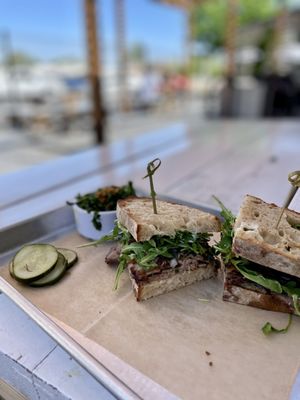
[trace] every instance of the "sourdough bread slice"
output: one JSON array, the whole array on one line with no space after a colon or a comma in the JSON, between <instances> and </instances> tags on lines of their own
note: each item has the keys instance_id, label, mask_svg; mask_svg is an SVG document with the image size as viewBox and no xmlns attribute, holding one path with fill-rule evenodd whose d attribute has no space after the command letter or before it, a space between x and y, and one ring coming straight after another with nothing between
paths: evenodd
<instances>
[{"instance_id":1,"label":"sourdough bread slice","mask_svg":"<svg viewBox=\"0 0 300 400\"><path fill-rule=\"evenodd\" d=\"M157 208L158 214L153 214L152 200L149 198L141 198L134 197L123 200L119 200L117 204L117 218L120 224L126 227L136 241L145 241L150 240L152 236L159 235L175 236L176 231L188 231L193 233L216 232L220 230L220 220L215 216L197 209L169 202L157 200Z\"/></svg>"},{"instance_id":2,"label":"sourdough bread slice","mask_svg":"<svg viewBox=\"0 0 300 400\"><path fill-rule=\"evenodd\" d=\"M234 226L233 251L238 255L261 265L289 274L293 276L300 277L300 230L296 228L296 224L300 226L300 214L294 211L289 210L285 210L278 228L275 227L282 209L274 204L269 204L258 198L248 195L244 199L242 204Z\"/></svg>"},{"instance_id":3,"label":"sourdough bread slice","mask_svg":"<svg viewBox=\"0 0 300 400\"><path fill-rule=\"evenodd\" d=\"M209 279L217 275L218 262L213 260L207 261L201 256L183 256L180 260L176 268L166 265L163 268L159 267L150 271L146 271L138 266L136 263L130 263L128 266L129 275L132 283L134 293L137 301L140 301L169 292L201 280Z\"/></svg>"},{"instance_id":4,"label":"sourdough bread slice","mask_svg":"<svg viewBox=\"0 0 300 400\"><path fill-rule=\"evenodd\" d=\"M231 265L224 267L224 277L223 300L243 305L246 305L271 311L281 312L293 314L296 314L294 307L292 298L285 294L279 294L272 292L257 284L246 279Z\"/></svg>"}]
</instances>

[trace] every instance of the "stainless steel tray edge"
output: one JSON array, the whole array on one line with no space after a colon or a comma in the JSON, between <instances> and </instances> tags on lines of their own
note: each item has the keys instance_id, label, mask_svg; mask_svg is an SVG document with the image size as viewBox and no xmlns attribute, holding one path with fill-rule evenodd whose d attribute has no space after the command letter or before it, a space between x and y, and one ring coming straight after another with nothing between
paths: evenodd
<instances>
[{"instance_id":1,"label":"stainless steel tray edge","mask_svg":"<svg viewBox=\"0 0 300 400\"><path fill-rule=\"evenodd\" d=\"M126 400L133 399L141 399L139 395L137 394L102 364L81 346L70 336L46 315L25 298L2 278L0 276L0 292L4 293L7 296L17 305L51 337L64 349L85 369L101 384L118 399Z\"/></svg>"},{"instance_id":2,"label":"stainless steel tray edge","mask_svg":"<svg viewBox=\"0 0 300 400\"><path fill-rule=\"evenodd\" d=\"M0 230L0 263L6 260L14 250L23 244L38 241L36 240L43 241L58 236L73 229L75 223L73 213L71 207L65 206L40 215L30 220L24 221L19 224Z\"/></svg>"}]
</instances>

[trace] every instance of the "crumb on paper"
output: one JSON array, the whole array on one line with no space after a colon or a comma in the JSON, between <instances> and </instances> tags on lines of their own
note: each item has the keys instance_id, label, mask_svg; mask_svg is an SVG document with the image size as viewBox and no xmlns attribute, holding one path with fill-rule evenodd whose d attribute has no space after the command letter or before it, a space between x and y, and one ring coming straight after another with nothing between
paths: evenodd
<instances>
[{"instance_id":1,"label":"crumb on paper","mask_svg":"<svg viewBox=\"0 0 300 400\"><path fill-rule=\"evenodd\" d=\"M208 299L201 298L197 298L198 301L205 302L210 302L210 300Z\"/></svg>"},{"instance_id":2,"label":"crumb on paper","mask_svg":"<svg viewBox=\"0 0 300 400\"><path fill-rule=\"evenodd\" d=\"M208 357L209 356L212 354L208 351L205 351L205 353Z\"/></svg>"},{"instance_id":3,"label":"crumb on paper","mask_svg":"<svg viewBox=\"0 0 300 400\"><path fill-rule=\"evenodd\" d=\"M211 366L213 366L213 362L211 360L209 363L209 366L213 367Z\"/></svg>"}]
</instances>

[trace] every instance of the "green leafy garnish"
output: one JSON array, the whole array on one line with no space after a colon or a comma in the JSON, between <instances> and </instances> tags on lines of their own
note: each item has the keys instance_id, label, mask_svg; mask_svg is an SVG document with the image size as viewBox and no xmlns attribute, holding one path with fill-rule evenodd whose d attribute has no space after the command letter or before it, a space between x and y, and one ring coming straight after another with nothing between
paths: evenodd
<instances>
[{"instance_id":1,"label":"green leafy garnish","mask_svg":"<svg viewBox=\"0 0 300 400\"><path fill-rule=\"evenodd\" d=\"M270 335L272 333L286 333L291 325L292 320L292 316L290 313L288 323L286 327L284 328L279 329L274 327L270 322L268 322L261 328L263 332L266 336Z\"/></svg>"},{"instance_id":2,"label":"green leafy garnish","mask_svg":"<svg viewBox=\"0 0 300 400\"><path fill-rule=\"evenodd\" d=\"M93 213L92 223L96 230L101 230L102 226L100 212L103 211L111 211L116 209L116 205L118 200L126 198L135 195L135 190L132 183L129 180L128 184L120 187L116 186L112 186L100 188L96 191L92 193L88 193L84 195L78 194L75 199L75 202L67 202L68 205L72 205L75 204L79 207L85 210L89 213Z\"/></svg>"},{"instance_id":3,"label":"green leafy garnish","mask_svg":"<svg viewBox=\"0 0 300 400\"><path fill-rule=\"evenodd\" d=\"M122 247L116 274L114 289L117 289L120 277L122 273L130 262L134 262L147 271L158 267L157 261L158 257L163 257L170 260L177 257L180 254L205 255L206 259L212 259L215 254L214 249L207 244L211 236L209 233L200 233L196 234L186 231L177 231L173 237L167 236L153 236L149 241L141 242L136 242L128 231L121 225L117 223L116 224L112 234L104 236L99 240L79 247L95 246L102 244L108 241L116 240L120 242Z\"/></svg>"},{"instance_id":4,"label":"green leafy garnish","mask_svg":"<svg viewBox=\"0 0 300 400\"><path fill-rule=\"evenodd\" d=\"M233 228L235 221L235 217L230 210L226 208L222 202L215 196L212 197L218 202L221 209L220 215L223 217L223 221L221 231L221 239L214 247L219 255L220 254L225 264L232 264L235 266L246 266L250 263L248 261L242 258L235 255L232 250L232 245L234 233Z\"/></svg>"},{"instance_id":5,"label":"green leafy garnish","mask_svg":"<svg viewBox=\"0 0 300 400\"><path fill-rule=\"evenodd\" d=\"M299 301L299 296L297 294L293 294L292 297L293 301L293 305L295 310L296 315L300 316Z\"/></svg>"},{"instance_id":6,"label":"green leafy garnish","mask_svg":"<svg viewBox=\"0 0 300 400\"><path fill-rule=\"evenodd\" d=\"M179 253L181 254L208 255L209 251L212 257L214 253L208 245L208 242L210 235L206 233L195 234L185 231L177 231L174 237L164 236L154 236L149 241L143 242L135 242L124 246L122 250L122 254L127 255L130 259L134 259L140 267L146 270L149 270L157 267L156 259L160 256L169 259L176 257Z\"/></svg>"},{"instance_id":7,"label":"green leafy garnish","mask_svg":"<svg viewBox=\"0 0 300 400\"><path fill-rule=\"evenodd\" d=\"M267 289L279 294L283 292L283 288L282 286L277 280L265 278L263 275L244 266L233 263L235 267L243 276L249 280L254 282L262 286Z\"/></svg>"},{"instance_id":8,"label":"green leafy garnish","mask_svg":"<svg viewBox=\"0 0 300 400\"><path fill-rule=\"evenodd\" d=\"M289 281L286 285L282 286L285 293L291 296L293 301L293 305L295 310L296 315L300 316L299 300L300 296L300 289L298 286L297 288L297 283L293 281Z\"/></svg>"}]
</instances>

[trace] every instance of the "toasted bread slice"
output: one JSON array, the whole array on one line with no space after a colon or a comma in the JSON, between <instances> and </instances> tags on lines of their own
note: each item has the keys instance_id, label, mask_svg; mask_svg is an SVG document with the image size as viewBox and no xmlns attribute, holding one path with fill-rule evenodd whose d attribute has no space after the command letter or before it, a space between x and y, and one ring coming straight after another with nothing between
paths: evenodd
<instances>
[{"instance_id":1,"label":"toasted bread slice","mask_svg":"<svg viewBox=\"0 0 300 400\"><path fill-rule=\"evenodd\" d=\"M300 226L300 214L294 211L289 210L285 210L278 228L275 227L282 209L274 204L269 204L258 198L248 195L244 199L242 204L234 226L233 251L238 255L256 263L300 278L300 231L296 226Z\"/></svg>"},{"instance_id":2,"label":"toasted bread slice","mask_svg":"<svg viewBox=\"0 0 300 400\"><path fill-rule=\"evenodd\" d=\"M150 198L141 198L134 197L127 199L118 201L117 206L117 219L131 234L136 241L145 241L150 240L152 236L159 235L175 236L176 231L182 231L186 230L193 233L216 232L220 231L220 220L215 216L195 208L191 208L186 206L164 201L157 200L157 206L158 214L153 214L152 201Z\"/></svg>"}]
</instances>

